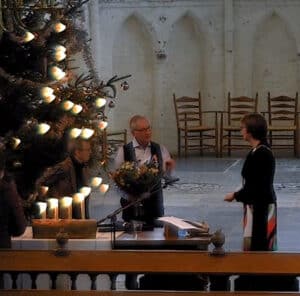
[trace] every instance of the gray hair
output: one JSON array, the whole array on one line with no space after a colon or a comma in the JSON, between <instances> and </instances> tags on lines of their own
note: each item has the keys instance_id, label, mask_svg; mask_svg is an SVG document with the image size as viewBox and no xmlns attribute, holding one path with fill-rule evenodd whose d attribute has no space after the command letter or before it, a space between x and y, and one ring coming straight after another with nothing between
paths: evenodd
<instances>
[{"instance_id":1,"label":"gray hair","mask_svg":"<svg viewBox=\"0 0 300 296\"><path fill-rule=\"evenodd\" d=\"M140 120L144 120L144 119L148 121L149 122L148 118L142 115L135 115L132 117L131 118L129 122L129 126L132 133L135 129L136 131L137 126L137 122Z\"/></svg>"}]
</instances>

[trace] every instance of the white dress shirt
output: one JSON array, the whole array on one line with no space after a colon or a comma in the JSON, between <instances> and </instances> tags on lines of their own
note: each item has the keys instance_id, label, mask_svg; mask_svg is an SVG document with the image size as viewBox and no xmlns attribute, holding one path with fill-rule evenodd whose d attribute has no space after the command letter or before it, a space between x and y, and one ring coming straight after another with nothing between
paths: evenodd
<instances>
[{"instance_id":1,"label":"white dress shirt","mask_svg":"<svg viewBox=\"0 0 300 296\"><path fill-rule=\"evenodd\" d=\"M151 160L151 147L150 142L146 148L142 146L137 142L135 138L133 138L132 143L133 143L133 147L135 150L136 159L139 166L145 163L149 163ZM116 156L114 160L114 169L118 169L124 161L124 150L122 145L118 150ZM165 146L161 145L160 146L163 162L163 169L165 172L166 168L165 162L171 159L170 153L168 151Z\"/></svg>"}]
</instances>

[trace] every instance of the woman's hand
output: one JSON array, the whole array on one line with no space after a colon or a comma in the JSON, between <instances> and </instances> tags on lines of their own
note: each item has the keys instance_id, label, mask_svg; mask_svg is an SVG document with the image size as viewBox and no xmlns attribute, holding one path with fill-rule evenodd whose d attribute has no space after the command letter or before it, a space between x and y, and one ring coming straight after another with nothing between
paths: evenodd
<instances>
[{"instance_id":1,"label":"woman's hand","mask_svg":"<svg viewBox=\"0 0 300 296\"><path fill-rule=\"evenodd\" d=\"M227 194L226 194L224 198L224 201L231 202L234 200L234 192L232 192Z\"/></svg>"}]
</instances>

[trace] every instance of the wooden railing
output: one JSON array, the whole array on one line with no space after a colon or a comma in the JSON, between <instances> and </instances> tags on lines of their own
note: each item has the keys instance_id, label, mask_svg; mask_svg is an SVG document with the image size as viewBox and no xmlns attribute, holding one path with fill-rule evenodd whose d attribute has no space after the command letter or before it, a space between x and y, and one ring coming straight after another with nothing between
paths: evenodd
<instances>
[{"instance_id":1,"label":"wooden railing","mask_svg":"<svg viewBox=\"0 0 300 296\"><path fill-rule=\"evenodd\" d=\"M182 292L176 291L168 291L164 292L162 291L158 292L144 291L77 291L47 290L16 290L14 291L0 291L0 296L272 296L293 296L300 295L299 293L270 292L207 292L201 292L187 291Z\"/></svg>"},{"instance_id":2,"label":"wooden railing","mask_svg":"<svg viewBox=\"0 0 300 296\"><path fill-rule=\"evenodd\" d=\"M109 274L113 280L118 274L131 273L155 273L194 274L209 275L211 282L216 279L233 275L286 276L300 276L300 253L252 252L230 252L223 256L215 256L208 252L198 251L121 251L114 250L108 251L71 251L63 253L43 250L36 251L24 250L0 250L0 273L10 273L14 282L19 273L29 273L33 282L32 288L36 288L34 282L39 273L48 273L53 281L58 274L69 274L72 281L72 289L76 290L76 278L78 274L88 274L91 279L91 290L96 290L95 280L98 274ZM0 290L0 295L10 296L19 295L37 295L41 296L52 295L74 295L87 296L92 295L133 296L146 295L150 296L159 295L169 296L173 295L180 296L204 295L208 294L213 295L264 295L264 293L250 292L245 293L237 292L214 292L210 291L200 292L170 292L112 291L70 291L52 290L48 291L42 290L10 290ZM278 295L290 295L290 293L278 293ZM298 292L292 295L300 295ZM12 284L16 287L16 283Z\"/></svg>"}]
</instances>

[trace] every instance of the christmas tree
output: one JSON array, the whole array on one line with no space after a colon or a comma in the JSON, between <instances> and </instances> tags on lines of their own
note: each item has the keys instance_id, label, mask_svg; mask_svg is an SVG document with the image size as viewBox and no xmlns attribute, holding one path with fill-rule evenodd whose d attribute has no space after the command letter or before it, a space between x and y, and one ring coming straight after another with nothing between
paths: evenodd
<instances>
[{"instance_id":1,"label":"christmas tree","mask_svg":"<svg viewBox=\"0 0 300 296\"><path fill-rule=\"evenodd\" d=\"M38 1L1 0L2 19L0 23L3 32L0 43L0 143L6 150L8 157L8 169L14 174L19 192L25 200L33 200L36 196L35 183L37 179L46 168L53 165L66 157L68 139L79 137L90 139L93 145L93 155L92 159L100 165L103 158L103 152L100 147L103 140L103 132L107 125L107 109L113 107L116 94L115 82L129 77L129 75L122 77L114 76L107 82L99 81L93 67L86 73L76 75L72 66L72 56L80 51L84 51L84 57L91 63L91 56L89 50L89 39L87 35L76 23L82 12L82 7L87 1L80 0L64 3L46 0Z\"/></svg>"}]
</instances>

